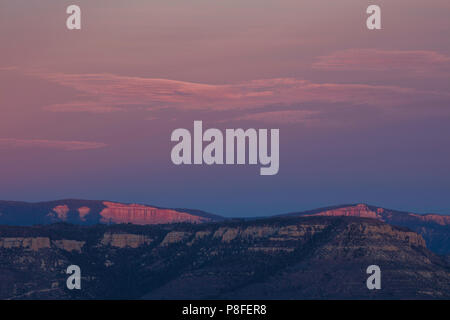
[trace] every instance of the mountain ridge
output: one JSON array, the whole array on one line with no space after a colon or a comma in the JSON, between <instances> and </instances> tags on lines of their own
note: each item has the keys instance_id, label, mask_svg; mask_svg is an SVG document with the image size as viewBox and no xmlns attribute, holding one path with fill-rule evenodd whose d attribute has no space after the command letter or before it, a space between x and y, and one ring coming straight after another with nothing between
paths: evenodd
<instances>
[{"instance_id":1,"label":"mountain ridge","mask_svg":"<svg viewBox=\"0 0 450 320\"><path fill-rule=\"evenodd\" d=\"M445 299L450 298L450 266L446 260L427 249L423 237L405 228L393 226L375 219L357 217L327 216L298 217L294 216L254 220L228 220L216 223L149 225L122 224L85 226L62 223L30 227L0 226L0 298L13 299L204 299ZM66 275L65 270L69 264L80 265L83 277L83 291L70 291L65 287ZM368 290L366 286L366 268L374 263L382 269L382 290Z\"/></svg>"},{"instance_id":2,"label":"mountain ridge","mask_svg":"<svg viewBox=\"0 0 450 320\"><path fill-rule=\"evenodd\" d=\"M126 203L114 201L100 200L66 199L38 202L6 201L0 199L0 224L13 225L22 225L49 224L59 222L65 222L84 225L93 225L99 223L123 223L146 224L158 224L188 222L193 223L199 223L223 220L223 217L200 210L192 209L174 209L157 206L133 203Z\"/></svg>"},{"instance_id":3,"label":"mountain ridge","mask_svg":"<svg viewBox=\"0 0 450 320\"><path fill-rule=\"evenodd\" d=\"M257 219L281 216L315 214L325 211L362 206L372 209L380 209L388 211L392 213L404 215L412 215L425 218L430 217L443 217L445 221L445 224L450 224L450 214L434 213L417 213L410 211L391 209L370 204L364 203L353 203L332 205L299 211L263 216L251 217L227 217L198 209L186 208L172 208L144 203L138 202L124 202L109 200L96 200L72 198L62 198L64 199L32 202L25 201L5 200L0 200L0 208L5 205L16 206L18 205L30 207L42 205L55 206L62 204L77 204L81 206L88 204L98 205L105 202L114 203L125 205L136 205L160 209L174 210L180 212L185 212L208 218L220 220L229 219Z\"/></svg>"},{"instance_id":4,"label":"mountain ridge","mask_svg":"<svg viewBox=\"0 0 450 320\"><path fill-rule=\"evenodd\" d=\"M359 203L359 204L335 206L320 208L312 210L300 212L296 212L279 215L281 217L304 216L343 216L364 217L382 221L395 226L406 227L418 233L423 236L427 243L428 248L434 252L441 254L450 254L450 215L428 214L419 214L410 212L400 211Z\"/></svg>"},{"instance_id":5,"label":"mountain ridge","mask_svg":"<svg viewBox=\"0 0 450 320\"><path fill-rule=\"evenodd\" d=\"M406 227L422 235L431 250L439 254L450 254L450 215L431 214L419 214L410 212L394 210L362 203L338 205L297 212L264 217L246 218L227 218L196 209L173 209L143 204L125 203L101 200L63 199L51 201L30 203L28 202L0 201L0 225L43 225L61 222L84 225L107 224L138 224L145 225L183 223L213 223L230 220L247 220L268 219L275 217L285 218L295 216L339 216L372 218L395 226Z\"/></svg>"}]
</instances>

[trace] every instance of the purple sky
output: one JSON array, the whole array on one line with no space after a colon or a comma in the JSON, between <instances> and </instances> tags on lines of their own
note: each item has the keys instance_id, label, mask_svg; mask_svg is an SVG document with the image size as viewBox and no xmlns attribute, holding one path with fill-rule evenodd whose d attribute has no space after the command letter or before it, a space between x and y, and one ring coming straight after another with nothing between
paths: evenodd
<instances>
[{"instance_id":1,"label":"purple sky","mask_svg":"<svg viewBox=\"0 0 450 320\"><path fill-rule=\"evenodd\" d=\"M450 2L446 0L363 1L359 0L320 1L276 0L179 0L13 1L7 0L0 4L0 199L38 201L71 197L147 203L161 206L197 208L228 216L254 216L294 211L335 204L364 202L390 208L424 212L450 213ZM203 120L204 128L280 128L280 170L277 176L259 176L259 166L174 166L170 160L170 133L177 128L192 128L194 120ZM82 8L82 31L69 31L65 28L66 6L77 3ZM364 26L368 4L378 4L382 9L382 30L370 31Z\"/></svg>"}]
</instances>

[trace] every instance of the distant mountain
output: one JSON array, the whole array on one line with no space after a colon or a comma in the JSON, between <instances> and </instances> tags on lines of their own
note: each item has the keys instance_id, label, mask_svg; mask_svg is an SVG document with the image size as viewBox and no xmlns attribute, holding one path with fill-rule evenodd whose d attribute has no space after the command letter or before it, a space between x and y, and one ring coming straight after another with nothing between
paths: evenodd
<instances>
[{"instance_id":1,"label":"distant mountain","mask_svg":"<svg viewBox=\"0 0 450 320\"><path fill-rule=\"evenodd\" d=\"M32 227L0 226L0 299L263 299L450 299L450 263L427 249L424 239L419 235L405 228L395 227L375 219L334 216L294 216L244 221L225 221L214 223L137 226L124 224L83 226L62 223ZM66 268L72 264L80 266L82 274L82 290L66 290ZM366 286L367 275L366 270L369 265L378 265L381 269L381 290L369 290Z\"/></svg>"},{"instance_id":2,"label":"distant mountain","mask_svg":"<svg viewBox=\"0 0 450 320\"><path fill-rule=\"evenodd\" d=\"M450 215L428 214L422 215L414 213L398 211L369 205L363 204L351 204L322 208L308 211L291 213L280 215L289 217L296 216L338 216L361 217L370 218L382 221L392 225L406 227L422 235L426 242L429 249L437 253L446 254L450 254Z\"/></svg>"},{"instance_id":3,"label":"distant mountain","mask_svg":"<svg viewBox=\"0 0 450 320\"><path fill-rule=\"evenodd\" d=\"M282 215L280 216L347 216L373 218L390 223L392 222L406 224L410 223L413 224L420 222L434 223L443 226L450 225L450 215L428 214L424 214L422 215L414 213L399 211L363 204L351 204L349 205L341 205L322 208L307 211L290 213Z\"/></svg>"},{"instance_id":4,"label":"distant mountain","mask_svg":"<svg viewBox=\"0 0 450 320\"><path fill-rule=\"evenodd\" d=\"M100 223L111 224L129 223L141 225L156 224L179 223L183 222L194 223L200 223L224 220L222 217L204 212L199 210L183 209L170 209L138 204L129 204L107 201L67 199L54 201L34 203L7 201L0 201L0 224L9 225L19 225L24 226L29 225L48 224L60 222L64 222L83 225L91 225Z\"/></svg>"},{"instance_id":5,"label":"distant mountain","mask_svg":"<svg viewBox=\"0 0 450 320\"><path fill-rule=\"evenodd\" d=\"M129 204L109 201L87 200L67 199L61 200L35 203L4 201L0 201L0 225L16 225L20 226L43 225L61 222L83 225L108 224L128 224L147 225L160 224L217 222L227 220L221 216L194 209L171 209L139 204ZM341 216L371 218L396 226L406 227L420 234L425 240L429 249L436 253L450 255L450 216L435 214L422 215L414 213L398 211L364 204L348 204L280 215L277 217L310 216ZM270 219L271 217L260 218L244 219L250 221L257 219Z\"/></svg>"}]
</instances>

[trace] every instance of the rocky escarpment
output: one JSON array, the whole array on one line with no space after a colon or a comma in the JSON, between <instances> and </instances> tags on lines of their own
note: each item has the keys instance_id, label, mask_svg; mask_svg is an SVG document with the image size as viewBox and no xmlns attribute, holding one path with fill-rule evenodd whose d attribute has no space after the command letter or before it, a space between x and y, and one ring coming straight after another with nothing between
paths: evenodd
<instances>
[{"instance_id":1,"label":"rocky escarpment","mask_svg":"<svg viewBox=\"0 0 450 320\"><path fill-rule=\"evenodd\" d=\"M450 226L450 216L441 215L433 214L420 215L411 213L410 212L410 216L423 221L426 222L434 223L438 224L442 226Z\"/></svg>"},{"instance_id":2,"label":"rocky escarpment","mask_svg":"<svg viewBox=\"0 0 450 320\"><path fill-rule=\"evenodd\" d=\"M263 249L268 251L287 250L294 250L299 244L307 242L318 234L323 233L325 229L330 228L328 223L300 223L281 225L262 224L257 226L251 225L229 225L223 226L219 225L215 227L209 226L207 230L191 231L185 231L177 230L168 232L159 238L153 235L106 231L96 242L96 247L133 248L158 246L159 247L166 247L176 244L182 244L188 246L193 246L206 241L218 242L224 244L229 244L235 241L253 244L245 249L258 250L260 240ZM373 239L375 244L380 242L395 241L414 247L426 248L425 240L418 234L407 230L400 230L386 224L359 223L355 224L350 223L346 228L344 234L357 232L360 238ZM64 239L58 239L54 240L49 237L0 237L0 249L22 249L26 251L37 251L47 249L61 249L69 252L76 251L81 253L87 241ZM341 239L342 235L338 235L335 240ZM395 249L385 247L391 251Z\"/></svg>"},{"instance_id":3,"label":"rocky escarpment","mask_svg":"<svg viewBox=\"0 0 450 320\"><path fill-rule=\"evenodd\" d=\"M64 224L36 227L0 227L0 281L0 298L142 298L156 299L169 298L218 298L274 299L287 297L296 298L429 298L450 297L450 276L448 262L430 252L421 236L409 230L391 226L377 220L364 218L319 216L313 217L264 219L252 221L232 221L213 224L184 224L153 226L119 225L82 227ZM383 271L383 291L375 295L365 287L365 268L372 264L380 265ZM65 269L70 263L81 266L83 277L83 291L74 292L65 289Z\"/></svg>"},{"instance_id":4,"label":"rocky escarpment","mask_svg":"<svg viewBox=\"0 0 450 320\"><path fill-rule=\"evenodd\" d=\"M161 209L144 205L132 204L124 204L112 202L105 202L102 203L106 206L100 213L101 219L100 221L104 223L131 223L140 225L155 224L180 223L182 222L199 223L211 221L211 219L169 209Z\"/></svg>"},{"instance_id":5,"label":"rocky escarpment","mask_svg":"<svg viewBox=\"0 0 450 320\"><path fill-rule=\"evenodd\" d=\"M385 222L392 225L406 227L420 234L426 240L429 249L440 254L450 254L450 215L445 215L429 214L421 215L413 213L397 211L363 204L356 204L354 205L348 205L318 209L302 212L288 214L282 216L323 216L338 217L342 216L349 217L363 217L370 218Z\"/></svg>"},{"instance_id":6,"label":"rocky escarpment","mask_svg":"<svg viewBox=\"0 0 450 320\"><path fill-rule=\"evenodd\" d=\"M381 215L385 210L381 208L377 208L376 210L371 210L367 205L363 204L358 204L353 206L349 206L321 211L317 213L309 214L305 214L305 216L344 216L359 217L372 218L376 219L383 220L383 216Z\"/></svg>"},{"instance_id":7,"label":"rocky escarpment","mask_svg":"<svg viewBox=\"0 0 450 320\"><path fill-rule=\"evenodd\" d=\"M108 232L103 235L103 237L100 242L100 245L113 247L120 248L137 248L144 245L149 245L153 240L147 236L143 235L136 234L122 233L112 233Z\"/></svg>"},{"instance_id":8,"label":"rocky escarpment","mask_svg":"<svg viewBox=\"0 0 450 320\"><path fill-rule=\"evenodd\" d=\"M419 221L438 224L437 225L445 226L450 225L450 215L427 214L423 215L407 212L396 211L379 207L370 206L365 204L355 204L353 205L347 205L313 210L309 211L286 214L289 216L342 216L361 217L377 219L389 223L393 221L399 222L401 221L410 222L414 221L419 222Z\"/></svg>"},{"instance_id":9,"label":"rocky escarpment","mask_svg":"<svg viewBox=\"0 0 450 320\"><path fill-rule=\"evenodd\" d=\"M44 249L56 248L68 251L76 251L80 252L83 247L85 243L84 241L68 240L64 239L60 240L52 240L48 237L2 237L0 240L0 249L20 249L34 251L38 251Z\"/></svg>"},{"instance_id":10,"label":"rocky escarpment","mask_svg":"<svg viewBox=\"0 0 450 320\"><path fill-rule=\"evenodd\" d=\"M7 201L0 201L0 224L11 225L28 225L49 224L53 223L64 222L82 225L94 225L99 223L112 224L129 224L127 223L142 225L184 223L199 223L217 221L223 220L223 218L197 210L183 209L169 209L146 205L136 204L128 204L108 201L80 200L67 199L56 201L36 203L17 202Z\"/></svg>"},{"instance_id":11,"label":"rocky escarpment","mask_svg":"<svg viewBox=\"0 0 450 320\"><path fill-rule=\"evenodd\" d=\"M9 249L16 248L36 251L40 249L46 248L50 248L50 239L47 237L34 237L36 238L28 237L27 238L21 237L5 237L0 239L0 248L5 249Z\"/></svg>"},{"instance_id":12,"label":"rocky escarpment","mask_svg":"<svg viewBox=\"0 0 450 320\"><path fill-rule=\"evenodd\" d=\"M145 225L187 223L195 224L225 221L222 217L197 210L187 209L169 209L146 205L136 204L128 204L108 201L82 200L67 199L56 201L36 203L32 203L5 201L0 201L0 225L36 225L63 222L80 225L111 224L132 224ZM421 215L409 212L403 212L362 204L354 204L324 208L288 214L283 216L308 216L351 217L372 218L392 225L406 227L420 234L428 244L428 248L437 253L450 255L450 216L434 214ZM233 237L232 230L226 237Z\"/></svg>"}]
</instances>

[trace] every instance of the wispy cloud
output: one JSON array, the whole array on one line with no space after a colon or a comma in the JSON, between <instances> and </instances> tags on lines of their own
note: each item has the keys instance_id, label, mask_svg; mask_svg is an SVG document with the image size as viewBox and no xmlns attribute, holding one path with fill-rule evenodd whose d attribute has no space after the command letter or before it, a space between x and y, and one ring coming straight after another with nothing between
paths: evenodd
<instances>
[{"instance_id":1,"label":"wispy cloud","mask_svg":"<svg viewBox=\"0 0 450 320\"><path fill-rule=\"evenodd\" d=\"M351 70L374 71L401 70L404 72L428 73L432 72L431 76L443 72L450 72L450 56L433 51L417 50L390 50L368 49L351 49L335 52L329 55L319 57L312 68L326 70Z\"/></svg>"},{"instance_id":2,"label":"wispy cloud","mask_svg":"<svg viewBox=\"0 0 450 320\"><path fill-rule=\"evenodd\" d=\"M255 80L233 84L207 84L173 80L122 76L110 74L72 74L51 73L38 75L47 80L79 91L79 100L73 100L45 107L46 110L56 112L80 112L103 113L139 109L154 110L171 108L178 110L250 110L272 105L285 106L311 102L361 104L383 106L388 106L415 100L417 95L440 96L435 92L422 92L415 89L386 85L319 83L306 80L290 78L282 78Z\"/></svg>"},{"instance_id":3,"label":"wispy cloud","mask_svg":"<svg viewBox=\"0 0 450 320\"><path fill-rule=\"evenodd\" d=\"M275 123L284 124L298 124L296 123L310 124L319 120L321 120L316 116L319 116L321 112L309 110L283 110L281 111L270 111L254 113L243 115L235 118L232 120L249 120L254 121Z\"/></svg>"},{"instance_id":4,"label":"wispy cloud","mask_svg":"<svg viewBox=\"0 0 450 320\"><path fill-rule=\"evenodd\" d=\"M54 112L83 112L99 114L106 113L116 112L121 111L125 111L125 109L121 107L117 106L109 106L106 104L100 104L97 102L85 102L81 101L79 102L73 102L57 104L49 105L44 107L44 110Z\"/></svg>"},{"instance_id":5,"label":"wispy cloud","mask_svg":"<svg viewBox=\"0 0 450 320\"><path fill-rule=\"evenodd\" d=\"M17 67L13 66L2 66L4 67L0 67L0 71L14 71L18 69Z\"/></svg>"},{"instance_id":6,"label":"wispy cloud","mask_svg":"<svg viewBox=\"0 0 450 320\"><path fill-rule=\"evenodd\" d=\"M8 147L31 148L41 148L56 149L68 151L95 149L102 148L107 146L106 144L97 142L75 141L46 140L32 139L26 139L4 138L0 138L0 147Z\"/></svg>"}]
</instances>

